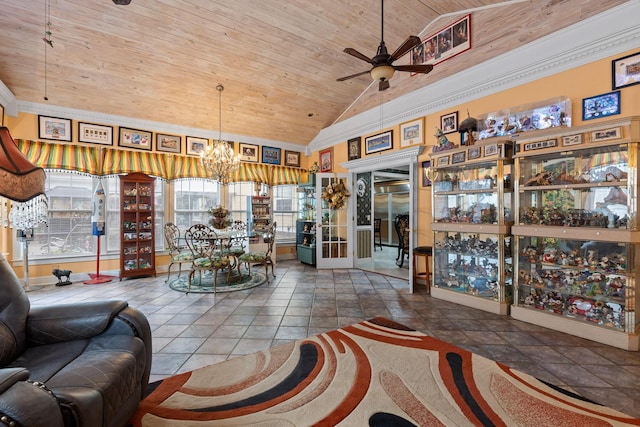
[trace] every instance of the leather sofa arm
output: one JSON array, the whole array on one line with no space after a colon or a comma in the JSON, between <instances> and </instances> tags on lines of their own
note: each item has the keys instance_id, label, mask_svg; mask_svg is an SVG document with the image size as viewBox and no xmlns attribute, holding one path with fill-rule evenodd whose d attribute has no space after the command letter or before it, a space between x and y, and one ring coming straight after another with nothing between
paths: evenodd
<instances>
[{"instance_id":1,"label":"leather sofa arm","mask_svg":"<svg viewBox=\"0 0 640 427\"><path fill-rule=\"evenodd\" d=\"M27 325L26 334L29 345L41 345L90 338L98 335L105 331L116 316L129 305L124 301L101 301L84 303L64 304L49 306L32 307L27 318Z\"/></svg>"},{"instance_id":2,"label":"leather sofa arm","mask_svg":"<svg viewBox=\"0 0 640 427\"><path fill-rule=\"evenodd\" d=\"M27 381L30 372L23 368L0 368L0 425L32 426L37 427L43 426L58 427L63 427L64 423L57 399L43 384Z\"/></svg>"}]
</instances>

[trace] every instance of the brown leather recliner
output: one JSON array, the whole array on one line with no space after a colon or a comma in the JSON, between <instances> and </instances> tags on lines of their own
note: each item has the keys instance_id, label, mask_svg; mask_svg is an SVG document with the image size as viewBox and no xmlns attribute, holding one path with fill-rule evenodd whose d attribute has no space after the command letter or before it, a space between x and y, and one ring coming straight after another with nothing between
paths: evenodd
<instances>
[{"instance_id":1,"label":"brown leather recliner","mask_svg":"<svg viewBox=\"0 0 640 427\"><path fill-rule=\"evenodd\" d=\"M17 277L4 257L0 254L0 424L25 426L87 426L125 426L134 413L146 390L150 373L152 353L150 326L144 315L123 301L111 301L69 304L30 308L30 302Z\"/></svg>"}]
</instances>

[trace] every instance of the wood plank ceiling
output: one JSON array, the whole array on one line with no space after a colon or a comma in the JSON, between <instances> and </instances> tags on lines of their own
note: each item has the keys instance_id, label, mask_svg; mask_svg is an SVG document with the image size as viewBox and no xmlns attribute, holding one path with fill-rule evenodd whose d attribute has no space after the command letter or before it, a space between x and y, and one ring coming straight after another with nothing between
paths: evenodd
<instances>
[{"instance_id":1,"label":"wood plank ceiling","mask_svg":"<svg viewBox=\"0 0 640 427\"><path fill-rule=\"evenodd\" d=\"M217 83L226 86L222 96L222 132L307 146L322 128L379 105L380 94L368 75L338 83L335 79L369 69L368 64L342 52L347 46L373 57L381 36L380 0L262 0L132 0L129 6L115 6L111 0L0 0L0 79L19 100L217 131L219 127ZM435 67L430 74L411 77L408 73L396 73L382 99L387 101L448 76L625 2L621 0L451 0L386 0L384 7L384 39L390 53L411 34L425 38L472 12L472 49ZM43 41L48 13L53 49ZM409 63L407 55L394 64Z\"/></svg>"}]
</instances>

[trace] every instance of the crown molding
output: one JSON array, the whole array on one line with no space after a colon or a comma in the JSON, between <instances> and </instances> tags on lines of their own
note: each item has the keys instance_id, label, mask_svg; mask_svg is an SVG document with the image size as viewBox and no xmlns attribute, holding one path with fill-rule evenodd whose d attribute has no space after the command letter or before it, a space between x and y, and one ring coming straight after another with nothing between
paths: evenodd
<instances>
[{"instance_id":1,"label":"crown molding","mask_svg":"<svg viewBox=\"0 0 640 427\"><path fill-rule=\"evenodd\" d=\"M18 115L18 109L16 100L15 96L7 86L0 80L0 103L4 108L4 112L8 115L14 117Z\"/></svg>"},{"instance_id":2,"label":"crown molding","mask_svg":"<svg viewBox=\"0 0 640 427\"><path fill-rule=\"evenodd\" d=\"M377 107L323 129L319 133L308 146L307 152L321 149L360 135L367 135L412 119L487 96L621 53L638 47L640 43L640 2L633 0L527 44L518 49L500 55L440 81L424 87L384 104L385 117L381 125L379 111Z\"/></svg>"},{"instance_id":3,"label":"crown molding","mask_svg":"<svg viewBox=\"0 0 640 427\"><path fill-rule=\"evenodd\" d=\"M417 161L418 156L422 153L426 146L421 145L390 152L386 154L383 153L377 156L370 156L363 158L340 163L343 168L347 169L350 173L365 172L373 170L380 169L380 164L383 163L385 168L392 168L392 167L405 165L408 163Z\"/></svg>"}]
</instances>

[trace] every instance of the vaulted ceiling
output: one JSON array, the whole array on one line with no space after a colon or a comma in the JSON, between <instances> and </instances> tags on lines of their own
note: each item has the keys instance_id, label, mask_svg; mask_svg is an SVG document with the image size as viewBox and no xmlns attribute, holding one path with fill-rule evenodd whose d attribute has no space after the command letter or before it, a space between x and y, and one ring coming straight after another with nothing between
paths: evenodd
<instances>
[{"instance_id":1,"label":"vaulted ceiling","mask_svg":"<svg viewBox=\"0 0 640 427\"><path fill-rule=\"evenodd\" d=\"M411 76L407 73L395 73L389 89L381 93L368 75L341 82L335 79L369 69L370 65L342 52L349 46L372 58L381 38L380 0L263 0L132 0L128 6L117 6L110 0L0 0L0 79L19 101L51 105L174 125L190 129L219 130L217 83L222 84L222 132L306 146L323 128L464 70L625 2L621 0L448 0L386 0L384 4L384 40L391 53L411 34L425 39L471 12L472 49L437 65L430 74ZM408 54L394 64L408 64ZM51 39L52 47L42 39Z\"/></svg>"}]
</instances>

